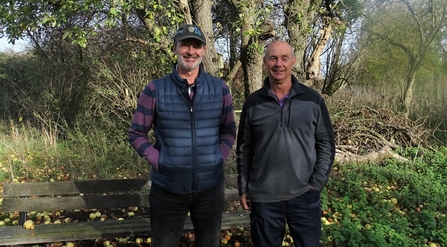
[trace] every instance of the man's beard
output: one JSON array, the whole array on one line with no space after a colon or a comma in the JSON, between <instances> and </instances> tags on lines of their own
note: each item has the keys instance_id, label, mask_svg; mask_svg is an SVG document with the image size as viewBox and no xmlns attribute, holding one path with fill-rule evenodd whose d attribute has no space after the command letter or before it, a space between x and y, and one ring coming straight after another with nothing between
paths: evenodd
<instances>
[{"instance_id":1,"label":"man's beard","mask_svg":"<svg viewBox=\"0 0 447 247\"><path fill-rule=\"evenodd\" d=\"M203 59L203 57L199 57L195 63L191 65L186 63L185 60L189 58L190 57L184 58L186 57L178 57L178 64L184 69L188 71L191 71L197 68L201 63Z\"/></svg>"}]
</instances>

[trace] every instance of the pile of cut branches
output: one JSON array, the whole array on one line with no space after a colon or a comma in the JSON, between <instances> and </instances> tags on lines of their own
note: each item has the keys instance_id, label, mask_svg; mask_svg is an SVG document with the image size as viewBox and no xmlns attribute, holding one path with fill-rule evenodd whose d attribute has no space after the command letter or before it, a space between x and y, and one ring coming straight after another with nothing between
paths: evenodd
<instances>
[{"instance_id":1,"label":"pile of cut branches","mask_svg":"<svg viewBox=\"0 0 447 247\"><path fill-rule=\"evenodd\" d=\"M425 125L426 118L419 119L415 121L406 118L403 114L394 112L388 109L373 109L365 105L357 106L353 106L341 101L329 100L327 103L331 115L335 136L337 152L337 161L345 160L366 161L378 158L377 156L392 156L395 158L400 158L390 151L400 148L421 146L430 149L435 148L431 145L436 142L433 134L433 130L427 129Z\"/></svg>"}]
</instances>

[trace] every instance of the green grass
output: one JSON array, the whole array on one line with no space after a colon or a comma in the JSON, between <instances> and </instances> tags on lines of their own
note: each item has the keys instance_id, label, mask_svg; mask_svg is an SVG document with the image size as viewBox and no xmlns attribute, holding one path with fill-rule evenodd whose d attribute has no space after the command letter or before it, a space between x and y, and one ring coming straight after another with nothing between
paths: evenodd
<instances>
[{"instance_id":1,"label":"green grass","mask_svg":"<svg viewBox=\"0 0 447 247\"><path fill-rule=\"evenodd\" d=\"M101 133L81 135L77 132L72 133L69 137L64 140L59 140L47 131L39 131L35 129L28 124L21 124L17 126L11 125L2 125L0 136L0 179L4 182L23 182L46 181L76 179L76 180L91 179L121 178L132 177L147 177L149 173L149 167L136 154L127 142L112 142L108 141L106 136Z\"/></svg>"},{"instance_id":2,"label":"green grass","mask_svg":"<svg viewBox=\"0 0 447 247\"><path fill-rule=\"evenodd\" d=\"M411 148L405 150L401 150L401 154L414 161L408 163L404 163L393 160L385 160L379 163L358 164L352 163L334 165L334 171L323 195L324 246L417 246L428 246L431 242L443 246L447 246L447 189L445 185L447 181L447 157L445 147L436 152L419 149Z\"/></svg>"}]
</instances>

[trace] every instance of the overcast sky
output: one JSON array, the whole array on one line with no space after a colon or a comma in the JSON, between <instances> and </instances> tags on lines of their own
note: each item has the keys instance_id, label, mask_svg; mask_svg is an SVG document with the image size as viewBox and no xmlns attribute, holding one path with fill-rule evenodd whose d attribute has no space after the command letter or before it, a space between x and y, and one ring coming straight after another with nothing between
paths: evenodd
<instances>
[{"instance_id":1,"label":"overcast sky","mask_svg":"<svg viewBox=\"0 0 447 247\"><path fill-rule=\"evenodd\" d=\"M9 44L7 38L1 38L0 41L0 52L4 52L10 50L14 50L12 51L18 52L22 51L25 49L26 43L23 41L22 40L16 41L16 43L15 45Z\"/></svg>"}]
</instances>

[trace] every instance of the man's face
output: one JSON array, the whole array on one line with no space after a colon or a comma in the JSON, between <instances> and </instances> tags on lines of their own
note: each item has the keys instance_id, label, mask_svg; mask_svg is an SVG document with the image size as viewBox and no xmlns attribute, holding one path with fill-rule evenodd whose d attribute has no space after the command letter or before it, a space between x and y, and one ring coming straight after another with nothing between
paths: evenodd
<instances>
[{"instance_id":1,"label":"man's face","mask_svg":"<svg viewBox=\"0 0 447 247\"><path fill-rule=\"evenodd\" d=\"M292 69L294 66L296 61L296 57L292 54L292 49L288 43L284 42L275 42L270 44L266 51L266 55L264 58L264 65L269 75L270 80L274 80L274 82L280 83L291 79Z\"/></svg>"},{"instance_id":2,"label":"man's face","mask_svg":"<svg viewBox=\"0 0 447 247\"><path fill-rule=\"evenodd\" d=\"M177 42L173 52L177 55L178 65L187 71L191 71L195 69L199 66L202 61L206 48L204 44L200 41L196 39L185 39Z\"/></svg>"}]
</instances>

